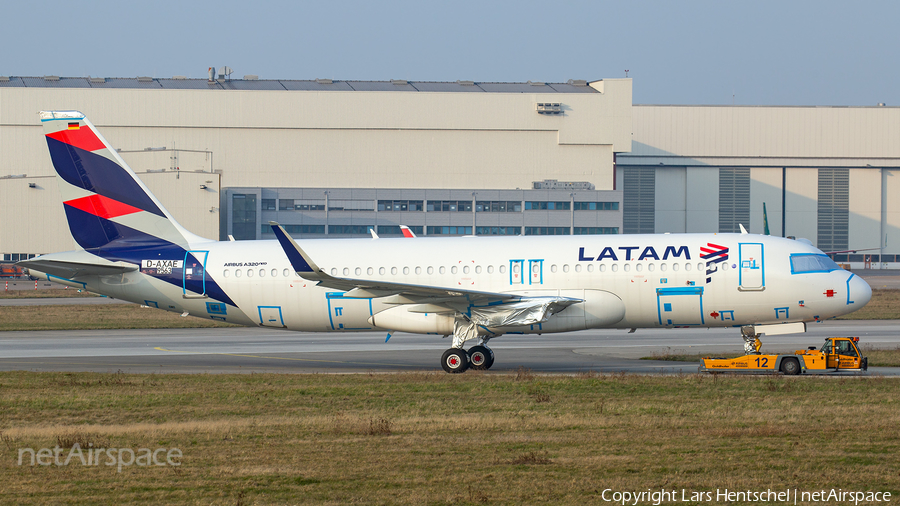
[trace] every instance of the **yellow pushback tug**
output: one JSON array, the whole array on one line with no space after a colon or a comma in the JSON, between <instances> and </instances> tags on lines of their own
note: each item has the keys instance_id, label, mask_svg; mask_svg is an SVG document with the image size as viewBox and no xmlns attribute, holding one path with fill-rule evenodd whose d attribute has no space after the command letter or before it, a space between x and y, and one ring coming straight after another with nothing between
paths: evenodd
<instances>
[{"instance_id":1,"label":"yellow pushback tug","mask_svg":"<svg viewBox=\"0 0 900 506\"><path fill-rule=\"evenodd\" d=\"M781 372L786 375L848 371L867 371L867 357L862 357L857 346L859 337L833 337L827 339L821 349L810 347L806 350L796 350L794 354L772 355L759 353L760 343L757 338L755 345L757 353L734 358L704 358L700 370L711 373L726 372L771 373Z\"/></svg>"}]
</instances>

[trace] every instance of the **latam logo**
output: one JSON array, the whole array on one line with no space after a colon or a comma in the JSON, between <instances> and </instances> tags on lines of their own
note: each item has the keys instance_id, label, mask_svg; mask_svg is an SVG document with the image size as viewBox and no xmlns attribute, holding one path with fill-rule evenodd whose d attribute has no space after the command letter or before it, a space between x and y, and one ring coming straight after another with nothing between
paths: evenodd
<instances>
[{"instance_id":1,"label":"latam logo","mask_svg":"<svg viewBox=\"0 0 900 506\"><path fill-rule=\"evenodd\" d=\"M684 258L686 261L691 259L690 253L687 246L666 246L661 258L653 246L642 247L638 246L626 246L613 249L612 247L604 247L597 257L591 256L586 256L584 247L579 248L579 261L600 261L605 259L609 259L615 261L619 261L619 255L624 255L623 260L666 260L670 258ZM639 255L635 252L641 251Z\"/></svg>"},{"instance_id":2,"label":"latam logo","mask_svg":"<svg viewBox=\"0 0 900 506\"><path fill-rule=\"evenodd\" d=\"M728 256L729 248L708 242L706 247L701 247L701 259L707 260L706 283L711 283L711 274L718 271L718 263L728 261Z\"/></svg>"}]
</instances>

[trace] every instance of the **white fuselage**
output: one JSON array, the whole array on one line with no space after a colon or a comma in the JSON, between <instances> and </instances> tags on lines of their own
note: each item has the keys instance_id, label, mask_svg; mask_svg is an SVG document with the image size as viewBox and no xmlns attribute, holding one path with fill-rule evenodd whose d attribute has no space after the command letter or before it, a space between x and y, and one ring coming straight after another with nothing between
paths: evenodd
<instances>
[{"instance_id":1,"label":"white fuselage","mask_svg":"<svg viewBox=\"0 0 900 506\"><path fill-rule=\"evenodd\" d=\"M505 332L545 333L590 328L719 327L823 320L856 310L868 301L872 291L864 281L844 270L792 273L791 254L822 254L805 242L750 234L664 234L537 237L492 237L302 240L303 248L326 273L336 277L385 281L456 289L540 296L555 295L585 300L567 308L545 324L501 330ZM278 241L209 242L191 244L192 255L205 265L174 265L169 269L132 271L121 275L78 278L88 290L129 301L196 316L247 325L276 327L300 331L373 331L372 316L398 306L383 298L348 298L343 292L320 287L296 274ZM202 279L221 288L233 302L233 306L177 286L177 279ZM621 315L614 310L619 303L625 309Z\"/></svg>"}]
</instances>

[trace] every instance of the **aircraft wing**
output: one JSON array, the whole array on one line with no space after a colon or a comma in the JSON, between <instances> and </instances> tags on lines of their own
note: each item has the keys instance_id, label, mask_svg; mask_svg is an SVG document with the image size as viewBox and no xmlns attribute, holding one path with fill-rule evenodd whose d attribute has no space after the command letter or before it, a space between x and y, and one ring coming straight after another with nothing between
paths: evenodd
<instances>
[{"instance_id":1,"label":"aircraft wing","mask_svg":"<svg viewBox=\"0 0 900 506\"><path fill-rule=\"evenodd\" d=\"M45 255L18 262L17 265L33 270L68 279L72 279L82 276L97 275L97 276L118 274L139 270L137 265L124 262L112 262L82 251Z\"/></svg>"},{"instance_id":2,"label":"aircraft wing","mask_svg":"<svg viewBox=\"0 0 900 506\"><path fill-rule=\"evenodd\" d=\"M398 304L415 304L421 306L409 309L414 312L441 312L441 310L464 308L474 304L483 305L493 302L509 302L535 299L535 304L547 304L546 297L525 297L513 294L431 286L383 281L335 277L328 274L309 257L278 223L269 221L270 225L298 275L310 281L315 281L318 285L345 291L344 297L369 298L378 297L388 297L384 302ZM579 298L554 297L555 313L570 305L583 301Z\"/></svg>"}]
</instances>

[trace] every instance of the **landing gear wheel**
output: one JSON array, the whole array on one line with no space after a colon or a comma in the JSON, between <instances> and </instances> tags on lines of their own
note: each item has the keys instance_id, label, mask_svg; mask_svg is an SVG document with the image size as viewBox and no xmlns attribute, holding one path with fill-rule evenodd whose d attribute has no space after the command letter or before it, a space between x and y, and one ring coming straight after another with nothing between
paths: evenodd
<instances>
[{"instance_id":1,"label":"landing gear wheel","mask_svg":"<svg viewBox=\"0 0 900 506\"><path fill-rule=\"evenodd\" d=\"M493 353L489 348L479 345L471 348L468 352L470 367L474 370L487 370L493 365L494 359Z\"/></svg>"},{"instance_id":2,"label":"landing gear wheel","mask_svg":"<svg viewBox=\"0 0 900 506\"><path fill-rule=\"evenodd\" d=\"M443 369L448 373L463 373L469 366L469 362L466 350L452 348L445 351L442 356L441 363Z\"/></svg>"},{"instance_id":3,"label":"landing gear wheel","mask_svg":"<svg viewBox=\"0 0 900 506\"><path fill-rule=\"evenodd\" d=\"M792 358L788 358L783 360L780 368L782 373L786 375L796 375L800 373L800 368L799 363L796 359Z\"/></svg>"}]
</instances>

